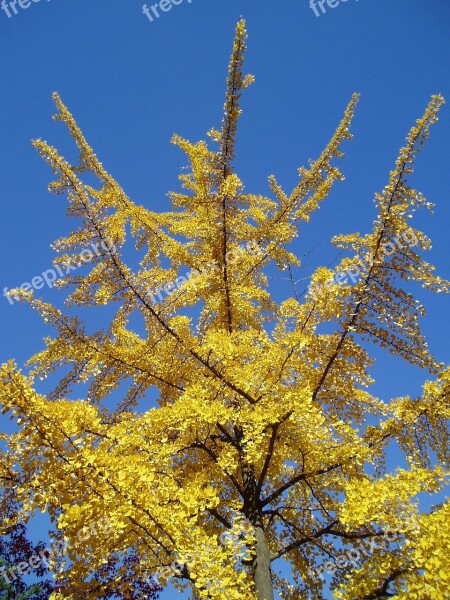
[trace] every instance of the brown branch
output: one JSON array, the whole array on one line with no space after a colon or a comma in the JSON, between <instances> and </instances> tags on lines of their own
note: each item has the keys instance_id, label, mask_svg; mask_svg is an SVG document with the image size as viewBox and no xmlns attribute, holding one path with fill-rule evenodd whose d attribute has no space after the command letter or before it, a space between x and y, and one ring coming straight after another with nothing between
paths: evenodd
<instances>
[{"instance_id":1,"label":"brown branch","mask_svg":"<svg viewBox=\"0 0 450 600\"><path fill-rule=\"evenodd\" d=\"M271 557L272 562L276 560L287 553L295 549L327 534L330 533L330 529L338 522L335 521L311 535L300 539L293 542L281 550L275 553Z\"/></svg>"},{"instance_id":2,"label":"brown branch","mask_svg":"<svg viewBox=\"0 0 450 600\"><path fill-rule=\"evenodd\" d=\"M262 500L261 505L263 507L271 503L280 496L291 487L297 483L308 478L314 477L316 476L325 474L331 471L342 467L344 463L337 463L331 466L309 473L305 473L303 472L284 484L269 496Z\"/></svg>"}]
</instances>

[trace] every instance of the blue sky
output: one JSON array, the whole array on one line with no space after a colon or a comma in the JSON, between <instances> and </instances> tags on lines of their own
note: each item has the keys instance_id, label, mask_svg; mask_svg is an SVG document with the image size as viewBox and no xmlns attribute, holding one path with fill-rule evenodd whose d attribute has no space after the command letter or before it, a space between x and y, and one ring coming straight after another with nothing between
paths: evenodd
<instances>
[{"instance_id":1,"label":"blue sky","mask_svg":"<svg viewBox=\"0 0 450 600\"><path fill-rule=\"evenodd\" d=\"M383 188L405 136L433 93L442 93L450 102L449 59L450 1L442 0L343 0L317 18L306 0L185 0L152 22L142 12L142 0L80 0L76 2L35 0L27 9L17 7L17 15L0 10L1 136L0 188L3 205L0 226L0 289L15 287L50 268L54 255L49 245L73 225L66 219L64 199L46 193L51 174L29 143L32 138L42 137L71 157L74 151L62 125L52 122L51 92L57 90L75 116L103 163L135 201L155 210L168 208L167 192L178 188L177 176L187 160L169 141L174 131L192 140L203 138L210 127L220 125L226 71L235 23L242 14L248 20L249 40L246 69L255 75L256 83L246 93L238 143L238 171L250 192L267 193L267 176L273 172L287 189L295 184L297 167L316 157L337 125L353 91L362 93L353 128L354 140L345 146L347 157L340 165L347 179L335 189L307 229L302 227L298 243L304 253L314 248L301 275L306 277L317 263L325 264L336 255L328 242L334 233L368 230L374 217L373 194ZM441 275L450 279L448 235L450 216L448 173L450 110L446 105L419 160L413 182L436 206L435 217L420 216L419 223L435 242L429 259L436 264ZM41 347L45 331L38 317L24 305L10 305L0 292L1 362L14 356L20 364ZM418 393L425 374L380 354L375 368L377 393L385 397ZM444 362L450 363L448 297L420 294L428 310L424 325L432 351ZM62 293L44 287L43 297L54 302ZM163 600L182 597L170 590L162 595Z\"/></svg>"}]
</instances>

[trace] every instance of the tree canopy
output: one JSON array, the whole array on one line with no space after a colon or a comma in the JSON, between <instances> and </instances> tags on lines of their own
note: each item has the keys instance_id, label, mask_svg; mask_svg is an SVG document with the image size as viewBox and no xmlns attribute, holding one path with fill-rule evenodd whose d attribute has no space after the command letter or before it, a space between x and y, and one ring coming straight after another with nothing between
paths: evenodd
<instances>
[{"instance_id":1,"label":"tree canopy","mask_svg":"<svg viewBox=\"0 0 450 600\"><path fill-rule=\"evenodd\" d=\"M54 243L61 263L72 262L96 243L100 252L61 282L67 291L66 308L59 308L22 290L14 291L35 309L55 332L45 340L45 348L30 359L31 372L25 375L13 361L1 366L1 406L18 420L18 432L6 437L0 470L5 526L47 510L55 526L55 536L68 541L67 560L51 564L60 583L51 600L105 597L111 585L99 575L111 559L117 561L115 587L125 597L131 597L135 583L153 574L162 582L190 588L194 598L258 600L324 598L329 583L336 598L360 600L393 597L403 600L445 599L450 581L449 504L439 504L427 513L418 511L418 493L438 494L445 488L448 466L449 368L432 356L419 323L425 309L413 296L412 284L447 294L450 286L423 257L431 240L411 223L415 212L432 205L407 182L444 99L434 95L407 137L384 190L375 196L376 216L369 233L338 235L332 240L346 255L335 268L318 267L305 294L294 293L281 302L275 300L268 273L275 269L291 272L300 265L299 224L309 221L343 175L335 163L342 157L359 95L353 95L338 126L321 155L300 169L295 189L286 193L273 175L269 178L270 196L248 193L233 167L241 94L254 79L242 72L247 35L244 21L238 22L229 69L222 127L207 132L211 142L192 143L176 134L172 140L188 157L190 170L181 174L182 191L170 193L171 210L159 214L132 202L95 155L65 105L55 93L56 119L65 123L81 154L75 165L41 139L33 143L56 177L49 189L68 198L68 215L77 221L74 230ZM418 396L379 399L371 393L372 342L429 373ZM80 540L76 533L107 514L112 528ZM386 459L394 443L403 457L395 470L386 468ZM51 393L38 393L38 379L49 376L59 381Z\"/></svg>"}]
</instances>

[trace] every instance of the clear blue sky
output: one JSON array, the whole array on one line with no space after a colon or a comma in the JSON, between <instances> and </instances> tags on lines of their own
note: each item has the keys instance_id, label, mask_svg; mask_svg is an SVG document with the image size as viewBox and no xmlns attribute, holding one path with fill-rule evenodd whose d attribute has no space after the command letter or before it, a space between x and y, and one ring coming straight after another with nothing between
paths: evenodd
<instances>
[{"instance_id":1,"label":"clear blue sky","mask_svg":"<svg viewBox=\"0 0 450 600\"><path fill-rule=\"evenodd\" d=\"M302 230L298 243L305 252L318 245L304 271L305 277L316 263L324 264L336 255L327 242L335 232L367 231L374 217L373 194L383 188L405 135L433 93L443 93L450 103L449 60L450 0L346 0L317 18L306 0L187 0L152 22L142 13L142 0L40 0L25 9L17 7L18 15L0 10L1 137L0 186L2 200L0 290L15 287L50 268L54 255L48 245L72 225L65 217L65 203L61 197L49 196L46 190L51 174L30 145L30 138L41 137L58 146L63 153L73 156L72 147L63 127L51 121L52 110L51 93L56 89L77 119L99 157L134 200L155 210L168 208L167 191L178 188L177 176L187 160L169 141L174 131L193 140L202 138L210 127L220 125L225 78L235 23L242 14L247 20L250 37L246 68L257 80L246 94L239 138L238 170L248 189L259 194L267 192L267 176L273 172L288 189L296 181L296 168L317 155L336 126L353 90L362 94L353 128L354 140L346 146L347 157L341 165L348 180L336 188L308 228ZM435 216L419 222L434 241L431 258L443 276L450 278L448 235L450 218L449 171L450 109L446 105L419 162L413 182L437 206ZM20 364L41 347L46 332L37 316L24 305L10 305L0 292L1 361L14 357ZM419 392L425 374L380 355L376 368L377 393L386 397ZM450 363L448 297L420 294L429 310L423 325L432 349L441 360ZM61 293L44 288L43 297L53 302ZM182 597L170 590L162 595L163 600Z\"/></svg>"}]
</instances>

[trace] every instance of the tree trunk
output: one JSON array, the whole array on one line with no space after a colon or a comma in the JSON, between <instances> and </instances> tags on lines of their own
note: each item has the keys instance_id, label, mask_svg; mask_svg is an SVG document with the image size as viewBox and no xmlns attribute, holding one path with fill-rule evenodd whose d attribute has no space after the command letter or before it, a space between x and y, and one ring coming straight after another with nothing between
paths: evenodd
<instances>
[{"instance_id":1,"label":"tree trunk","mask_svg":"<svg viewBox=\"0 0 450 600\"><path fill-rule=\"evenodd\" d=\"M255 524L255 534L256 542L255 546L256 554L253 564L254 572L254 580L257 600L274 600L273 583L272 584L271 570L270 551L267 542L265 533L261 523Z\"/></svg>"},{"instance_id":2,"label":"tree trunk","mask_svg":"<svg viewBox=\"0 0 450 600\"><path fill-rule=\"evenodd\" d=\"M262 510L257 482L253 468L243 459L241 454L241 465L244 494L244 499L243 514L251 524L254 530L255 542L255 555L252 562L253 579L255 587L256 596L256 600L274 600L274 593L271 572L270 550L267 541L264 525ZM243 437L242 431L235 427L235 435L239 446Z\"/></svg>"}]
</instances>

